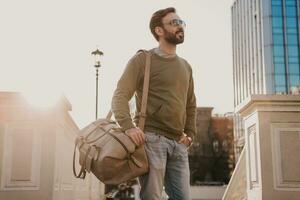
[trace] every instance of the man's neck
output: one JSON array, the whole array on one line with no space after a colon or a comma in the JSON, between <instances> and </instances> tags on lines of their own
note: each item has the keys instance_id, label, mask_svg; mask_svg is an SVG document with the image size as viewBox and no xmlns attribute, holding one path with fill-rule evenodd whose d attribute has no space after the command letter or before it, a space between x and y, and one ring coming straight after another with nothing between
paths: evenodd
<instances>
[{"instance_id":1,"label":"man's neck","mask_svg":"<svg viewBox=\"0 0 300 200\"><path fill-rule=\"evenodd\" d=\"M161 40L159 42L159 47L158 47L160 51L161 51L168 55L176 55L176 45L165 42L167 41Z\"/></svg>"}]
</instances>

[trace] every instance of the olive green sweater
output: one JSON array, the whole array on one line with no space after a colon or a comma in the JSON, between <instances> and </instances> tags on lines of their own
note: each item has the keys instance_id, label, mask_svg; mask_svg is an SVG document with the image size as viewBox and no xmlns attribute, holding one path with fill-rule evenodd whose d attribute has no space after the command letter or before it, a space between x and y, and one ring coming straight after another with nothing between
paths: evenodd
<instances>
[{"instance_id":1,"label":"olive green sweater","mask_svg":"<svg viewBox=\"0 0 300 200\"><path fill-rule=\"evenodd\" d=\"M173 139L178 140L180 136L184 133L193 138L196 127L196 101L194 93L194 87L191 67L186 60L177 56L170 58L165 58L156 54L152 51L150 74L150 78L148 98L146 116L145 127L144 131L152 131ZM141 106L144 72L146 56L144 53L140 52L130 59L118 83L112 99L112 111L116 120L123 130L123 131L135 127L135 124L138 125L138 117L137 112L133 122L130 114L128 102L135 93L137 111L139 111Z\"/></svg>"}]
</instances>

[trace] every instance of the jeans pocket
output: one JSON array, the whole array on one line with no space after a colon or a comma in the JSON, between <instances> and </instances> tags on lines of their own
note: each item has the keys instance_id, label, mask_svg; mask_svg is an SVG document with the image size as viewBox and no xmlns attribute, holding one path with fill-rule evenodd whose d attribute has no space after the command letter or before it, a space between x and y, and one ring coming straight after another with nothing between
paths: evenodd
<instances>
[{"instance_id":1,"label":"jeans pocket","mask_svg":"<svg viewBox=\"0 0 300 200\"><path fill-rule=\"evenodd\" d=\"M146 132L145 135L145 139L147 143L155 143L159 142L160 138L160 135L158 135L154 133L150 132Z\"/></svg>"},{"instance_id":2,"label":"jeans pocket","mask_svg":"<svg viewBox=\"0 0 300 200\"><path fill-rule=\"evenodd\" d=\"M181 143L178 145L182 146L183 149L187 151L188 148L185 144Z\"/></svg>"},{"instance_id":3,"label":"jeans pocket","mask_svg":"<svg viewBox=\"0 0 300 200\"><path fill-rule=\"evenodd\" d=\"M175 154L176 154L179 159L184 161L188 160L188 149L186 145L181 143L177 143L177 150Z\"/></svg>"}]
</instances>

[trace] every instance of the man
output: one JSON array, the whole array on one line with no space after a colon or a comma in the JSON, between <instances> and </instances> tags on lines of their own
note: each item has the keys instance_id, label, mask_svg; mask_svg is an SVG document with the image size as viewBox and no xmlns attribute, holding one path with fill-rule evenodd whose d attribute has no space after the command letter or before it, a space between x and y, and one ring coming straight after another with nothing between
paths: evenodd
<instances>
[{"instance_id":1,"label":"man","mask_svg":"<svg viewBox=\"0 0 300 200\"><path fill-rule=\"evenodd\" d=\"M150 50L152 54L151 59L150 79L146 117L144 132L134 125L138 124L138 115L135 116L135 124L132 121L129 109L128 102L135 93L137 111L141 109L141 105L145 60L145 53L138 53L129 61L123 74L119 81L112 100L112 110L117 121L126 134L130 136L137 145L141 145L145 144L145 148L149 162L150 172L140 177L141 191L141 199L150 200L160 200L162 196L163 185L170 199L186 200L190 199L189 173L188 154L187 149L192 144L192 140L195 133L196 125L195 121L196 113L196 102L193 83L192 70L189 64L182 58L176 55L176 46L184 42L184 32L185 24L176 13L175 8L168 8L157 11L153 15L150 22L150 28L152 33L159 44L157 48Z\"/></svg>"}]
</instances>

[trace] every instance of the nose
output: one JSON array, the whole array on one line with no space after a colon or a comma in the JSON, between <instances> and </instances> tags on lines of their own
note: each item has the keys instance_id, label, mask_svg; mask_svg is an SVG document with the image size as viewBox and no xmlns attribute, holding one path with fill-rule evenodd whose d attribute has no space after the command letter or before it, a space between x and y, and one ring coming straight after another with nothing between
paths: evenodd
<instances>
[{"instance_id":1,"label":"nose","mask_svg":"<svg viewBox=\"0 0 300 200\"><path fill-rule=\"evenodd\" d=\"M182 29L184 29L185 28L183 24L179 24L178 27Z\"/></svg>"},{"instance_id":2,"label":"nose","mask_svg":"<svg viewBox=\"0 0 300 200\"><path fill-rule=\"evenodd\" d=\"M184 27L180 26L180 28L179 26L177 32L183 32L184 34Z\"/></svg>"}]
</instances>

